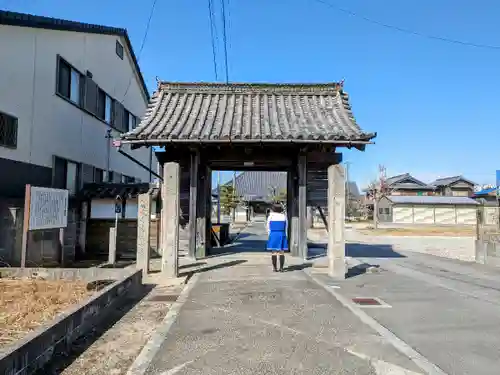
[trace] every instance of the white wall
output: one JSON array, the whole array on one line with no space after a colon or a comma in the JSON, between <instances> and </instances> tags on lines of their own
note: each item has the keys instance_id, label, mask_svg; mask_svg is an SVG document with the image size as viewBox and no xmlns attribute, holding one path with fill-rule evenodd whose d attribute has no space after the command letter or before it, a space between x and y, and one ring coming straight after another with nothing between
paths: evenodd
<instances>
[{"instance_id":1,"label":"white wall","mask_svg":"<svg viewBox=\"0 0 500 375\"><path fill-rule=\"evenodd\" d=\"M115 201L112 199L96 199L91 201L90 216L91 219L115 219Z\"/></svg>"},{"instance_id":2,"label":"white wall","mask_svg":"<svg viewBox=\"0 0 500 375\"><path fill-rule=\"evenodd\" d=\"M142 93L138 79L133 72L133 65L126 49L125 40L119 40L125 49L125 57L123 61L115 54L116 36L50 30L0 25L0 110L19 118L18 130L17 149L0 148L0 158L6 158L48 167L52 167L52 154L105 169L107 164L106 151L107 147L106 132L108 128L106 124L56 95L56 77L57 55L60 55L83 74L88 70L92 72L94 81L114 99L122 100L131 76L133 77L130 87L123 103L126 109L139 117L143 115L147 105L147 101ZM149 181L149 173L112 149L111 153L110 170ZM149 149L140 149L129 152L136 158L149 166ZM129 147L123 147L124 151L129 151ZM119 134L114 130L113 137Z\"/></svg>"}]
</instances>

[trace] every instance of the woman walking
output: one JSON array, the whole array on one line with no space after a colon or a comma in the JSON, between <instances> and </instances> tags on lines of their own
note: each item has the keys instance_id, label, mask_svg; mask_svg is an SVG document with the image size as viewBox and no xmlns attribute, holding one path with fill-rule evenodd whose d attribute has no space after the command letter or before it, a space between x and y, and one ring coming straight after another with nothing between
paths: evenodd
<instances>
[{"instance_id":1,"label":"woman walking","mask_svg":"<svg viewBox=\"0 0 500 375\"><path fill-rule=\"evenodd\" d=\"M285 260L284 250L288 250L287 229L287 220L286 216L283 212L283 206L276 204L274 204L267 219L267 227L268 235L267 250L272 252L271 258L274 272L278 272L277 263L277 258L279 254L279 261L280 265L279 272L283 272Z\"/></svg>"}]
</instances>

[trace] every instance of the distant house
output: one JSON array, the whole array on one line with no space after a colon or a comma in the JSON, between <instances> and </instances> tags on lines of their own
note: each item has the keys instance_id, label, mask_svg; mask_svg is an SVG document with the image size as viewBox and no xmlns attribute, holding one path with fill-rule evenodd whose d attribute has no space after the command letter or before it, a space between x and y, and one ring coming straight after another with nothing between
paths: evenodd
<instances>
[{"instance_id":1,"label":"distant house","mask_svg":"<svg viewBox=\"0 0 500 375\"><path fill-rule=\"evenodd\" d=\"M396 196L392 195L381 198L378 207L378 217L381 222L400 224L449 225L476 225L476 215L478 203L473 199L466 197L442 196Z\"/></svg>"},{"instance_id":2,"label":"distant house","mask_svg":"<svg viewBox=\"0 0 500 375\"><path fill-rule=\"evenodd\" d=\"M436 195L447 196L463 196L470 197L474 195L474 189L475 183L467 179L462 176L455 176L451 177L447 177L438 179L430 184L436 188Z\"/></svg>"},{"instance_id":3,"label":"distant house","mask_svg":"<svg viewBox=\"0 0 500 375\"><path fill-rule=\"evenodd\" d=\"M434 195L435 187L431 185L425 183L419 180L407 173L398 175L385 179L387 189L391 191L391 195L403 195L410 196L414 195L419 196Z\"/></svg>"},{"instance_id":4,"label":"distant house","mask_svg":"<svg viewBox=\"0 0 500 375\"><path fill-rule=\"evenodd\" d=\"M498 224L499 212L500 210L497 197L497 190L496 186L491 188L486 188L474 193L472 197L474 199L482 206L481 216L482 224L489 225L494 225Z\"/></svg>"}]
</instances>

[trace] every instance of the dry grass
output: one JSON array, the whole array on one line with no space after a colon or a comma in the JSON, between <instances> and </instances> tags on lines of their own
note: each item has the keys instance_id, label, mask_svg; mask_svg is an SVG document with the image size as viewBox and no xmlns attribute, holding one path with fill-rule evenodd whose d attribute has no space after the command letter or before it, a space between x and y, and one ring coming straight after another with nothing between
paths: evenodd
<instances>
[{"instance_id":1,"label":"dry grass","mask_svg":"<svg viewBox=\"0 0 500 375\"><path fill-rule=\"evenodd\" d=\"M29 332L50 321L58 314L91 295L93 291L88 291L86 282L53 281L33 279L18 279L0 278L0 348L13 342L23 337Z\"/></svg>"},{"instance_id":2,"label":"dry grass","mask_svg":"<svg viewBox=\"0 0 500 375\"><path fill-rule=\"evenodd\" d=\"M372 229L374 228L359 229L363 234L395 236L441 236L466 237L475 236L476 231L474 226L466 227L455 227L438 226L434 227L425 227L403 228L386 228Z\"/></svg>"}]
</instances>

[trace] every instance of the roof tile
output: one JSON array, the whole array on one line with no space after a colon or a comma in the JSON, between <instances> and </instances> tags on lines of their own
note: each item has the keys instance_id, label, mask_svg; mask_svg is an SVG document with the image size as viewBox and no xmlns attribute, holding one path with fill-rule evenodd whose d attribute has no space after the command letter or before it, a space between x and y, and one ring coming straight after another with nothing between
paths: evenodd
<instances>
[{"instance_id":1,"label":"roof tile","mask_svg":"<svg viewBox=\"0 0 500 375\"><path fill-rule=\"evenodd\" d=\"M364 132L357 124L352 114L347 95L339 84L219 84L197 83L161 83L158 90L154 93L144 117L136 129L121 136L125 140L188 140L193 141L216 140L235 140L264 141L279 140L358 141L367 142L374 138L377 134Z\"/></svg>"}]
</instances>

